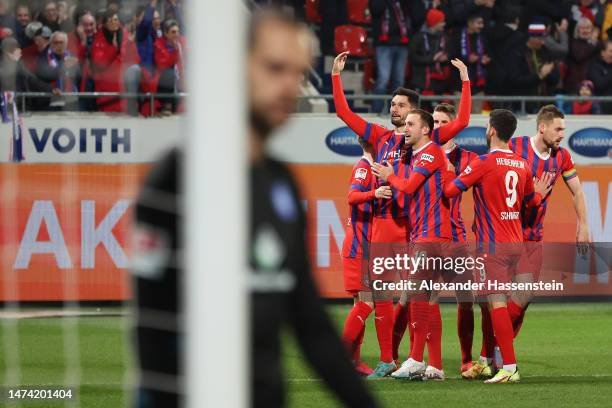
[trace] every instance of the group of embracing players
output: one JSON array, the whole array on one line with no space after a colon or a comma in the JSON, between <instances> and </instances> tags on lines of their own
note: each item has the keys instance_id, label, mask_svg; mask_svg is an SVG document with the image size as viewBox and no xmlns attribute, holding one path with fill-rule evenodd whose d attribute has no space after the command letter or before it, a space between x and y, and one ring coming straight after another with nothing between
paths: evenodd
<instances>
[{"instance_id":1,"label":"group of embracing players","mask_svg":"<svg viewBox=\"0 0 612 408\"><path fill-rule=\"evenodd\" d=\"M560 146L565 131L564 114L553 105L543 106L537 114L535 136L513 137L517 126L516 116L510 110L496 109L490 112L486 135L489 152L480 156L454 143L453 138L469 124L471 105L470 81L467 67L459 60L450 61L460 74L462 90L458 113L451 104L441 103L435 107L433 115L419 108L419 95L410 89L398 88L393 94L390 107L392 129L368 122L350 110L343 91L340 75L349 56L345 51L335 58L332 73L334 101L338 117L357 134L364 153L352 170L348 197L349 214L342 251L345 290L353 296L354 304L345 322L343 337L358 371L370 379L390 376L397 379L445 380L442 364L442 321L436 292L417 285L415 290L404 291L394 307L393 292L373 290L368 277L368 264L375 251L408 251L413 256L468 256L474 252L470 248L460 208L462 193L472 188L474 200L474 222L472 227L478 254L484 255L484 270L458 274L420 268L408 276L416 283L428 280L461 280L533 282L538 279L542 263L543 220L554 184L561 175L572 194L578 225L576 238L580 252L586 252L590 243L584 195L569 151ZM520 378L513 343L520 330L532 293L528 291L511 292L493 288L477 292L457 292L458 312L457 326L462 358L461 375L463 379L483 379L487 383L519 382ZM372 370L359 358L366 320L373 310L380 352L379 364ZM482 315L482 346L479 358L473 361L474 303L479 303ZM398 347L408 327L410 342L410 351L407 360L400 364ZM424 360L425 345L428 351L428 362Z\"/></svg>"}]
</instances>

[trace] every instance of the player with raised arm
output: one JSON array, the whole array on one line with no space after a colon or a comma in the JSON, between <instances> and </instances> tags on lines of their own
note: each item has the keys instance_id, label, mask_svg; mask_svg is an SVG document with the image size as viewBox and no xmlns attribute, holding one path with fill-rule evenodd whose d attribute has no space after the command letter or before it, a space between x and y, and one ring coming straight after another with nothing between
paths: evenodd
<instances>
[{"instance_id":1,"label":"player with raised arm","mask_svg":"<svg viewBox=\"0 0 612 408\"><path fill-rule=\"evenodd\" d=\"M405 118L410 111L418 107L419 98L417 93L405 88L399 88L393 93L390 110L392 129L388 129L376 124L370 123L351 111L344 95L340 75L345 65L349 53L345 52L340 54L335 58L332 70L332 78L334 102L338 117L361 138L372 146L375 162L389 161L393 163L394 171L399 174L407 175L408 169L408 163L403 159L407 152L404 146L404 136ZM391 198L381 198L376 200L376 205L372 227L371 243L398 243L405 244L408 240L408 203L403 194L393 190ZM368 378L381 378L393 372L397 367L392 357L393 301L391 296L381 292L377 292L374 300L375 324L380 350L380 357L379 362L375 370ZM378 180L375 187L379 187L383 184Z\"/></svg>"},{"instance_id":2,"label":"player with raised arm","mask_svg":"<svg viewBox=\"0 0 612 408\"><path fill-rule=\"evenodd\" d=\"M403 159L407 152L404 146L404 134L405 120L408 112L418 107L418 93L405 88L399 88L393 93L390 110L393 129L388 129L376 124L370 123L351 111L344 95L340 74L344 68L349 52L343 52L335 58L332 70L332 79L334 102L337 114L355 133L373 146L375 162L393 162L394 173L408 178L409 160ZM378 199L372 227L372 243L406 243L408 239L407 217L408 213L408 203L404 194L394 191L391 199ZM380 363L371 378L379 378L387 375L397 368L393 358L392 343L393 322L401 319L394 319L393 302L389 299L375 301L376 327L379 344L381 350ZM467 74L462 75L462 106L469 106L470 97L470 85ZM455 135L450 131L442 129L432 136L437 143L444 143ZM398 307L395 311L395 316L404 316L404 323L409 320L407 307ZM453 65L463 64L458 60L452 60Z\"/></svg>"},{"instance_id":3,"label":"player with raised arm","mask_svg":"<svg viewBox=\"0 0 612 408\"><path fill-rule=\"evenodd\" d=\"M364 153L362 157L355 165L352 170L348 197L349 213L342 250L343 274L345 290L353 296L354 304L345 321L343 333L343 339L348 348L357 372L363 375L370 375L373 371L360 359L360 351L365 331L365 323L374 306L371 292L362 282L362 276L363 263L367 262L373 212L375 199L391 198L391 188L387 186L374 187L375 181L371 171L373 160L372 146L359 137L359 141Z\"/></svg>"},{"instance_id":4,"label":"player with raised arm","mask_svg":"<svg viewBox=\"0 0 612 408\"><path fill-rule=\"evenodd\" d=\"M405 178L395 175L391 166L374 163L372 167L374 175L410 197L410 241L414 246L415 251L425 251L428 255L442 256L442 247L433 243L451 242L450 208L448 199L443 196L443 182L442 178L448 163L442 147L430 140L434 129L434 120L431 114L419 109L409 113L406 120L405 135L406 144L412 149L409 177ZM441 321L438 308L430 306L431 291L422 290L417 282L418 289L410 295L411 324L414 334L408 359L391 376L397 379L428 378L442 380L446 377L442 369L441 352ZM429 365L425 364L423 356L428 334L432 337L429 349ZM419 282L425 280L430 271L424 270L414 274L415 281ZM438 315L430 320L430 314L438 310Z\"/></svg>"},{"instance_id":5,"label":"player with raised arm","mask_svg":"<svg viewBox=\"0 0 612 408\"><path fill-rule=\"evenodd\" d=\"M535 185L527 163L508 149L508 143L517 127L517 119L511 111L498 109L491 112L486 134L489 153L478 157L470 163L458 177L451 181L445 181L444 195L451 198L456 196L473 186L475 206L475 230L477 241L487 255L484 262L487 281L509 282L523 251L523 237L520 213L523 205L529 208L538 206L544 196L551 191L550 178L546 176L537 180ZM492 324L503 360L503 366L487 383L520 382L513 343L514 335L511 321L507 306L507 295L504 291L493 286L486 285L482 293L487 294ZM453 176L454 172L448 170L446 175Z\"/></svg>"},{"instance_id":6,"label":"player with raised arm","mask_svg":"<svg viewBox=\"0 0 612 408\"><path fill-rule=\"evenodd\" d=\"M433 141L439 144L443 141L446 141L444 145L447 149L449 144L453 144L452 139L469 124L471 108L471 93L470 84L467 66L460 59L455 59L450 62L458 69L462 83L462 91L458 115L453 106L448 104L441 104L437 106L433 113L434 123L434 129L432 137ZM399 347L407 327L410 333L410 344L412 344L413 336L412 326L408 326L409 316L408 299L407 292L404 292L400 298L394 310L393 347L393 358L397 363L399 354ZM440 315L439 310L439 304L435 302L431 304L432 310L429 317L435 318ZM462 324L460 331L462 333L469 333L468 329L464 329ZM442 111L443 107L447 107L447 115ZM434 323L431 327L441 327L441 322L438 326ZM469 323L468 319L463 319L460 321ZM436 338L433 335L429 338ZM451 118L451 108L453 113ZM462 149L462 152L468 152ZM471 313L471 304L469 310ZM467 340L461 343L467 343Z\"/></svg>"}]
</instances>

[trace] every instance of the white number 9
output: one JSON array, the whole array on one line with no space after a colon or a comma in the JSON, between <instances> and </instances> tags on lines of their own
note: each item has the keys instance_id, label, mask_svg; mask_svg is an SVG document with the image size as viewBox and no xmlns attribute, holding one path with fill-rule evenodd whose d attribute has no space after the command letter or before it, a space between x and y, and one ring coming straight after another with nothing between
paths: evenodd
<instances>
[{"instance_id":1,"label":"white number 9","mask_svg":"<svg viewBox=\"0 0 612 408\"><path fill-rule=\"evenodd\" d=\"M518 181L518 174L513 170L511 170L506 173L505 180L505 186L508 196L506 199L506 203L509 207L513 207L517 200L517 193L516 189Z\"/></svg>"}]
</instances>

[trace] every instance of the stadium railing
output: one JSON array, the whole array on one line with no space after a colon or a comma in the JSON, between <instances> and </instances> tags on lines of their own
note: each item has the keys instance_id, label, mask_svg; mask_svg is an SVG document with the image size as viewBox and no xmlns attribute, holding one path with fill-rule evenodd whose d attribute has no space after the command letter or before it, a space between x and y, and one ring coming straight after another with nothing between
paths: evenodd
<instances>
[{"instance_id":1,"label":"stadium railing","mask_svg":"<svg viewBox=\"0 0 612 408\"><path fill-rule=\"evenodd\" d=\"M14 93L17 104L20 108L21 113L28 113L27 100L31 99L59 97L74 98L88 98L111 97L117 97L122 99L129 98L138 98L143 101L148 100L151 117L155 112L155 100L158 99L160 100L176 98L184 98L188 96L188 93L183 92L173 93L153 93L149 92L143 93L102 92L62 92L60 96L57 96L49 92L16 92ZM37 110L37 112L46 112L46 110ZM69 111L73 110L65 110Z\"/></svg>"},{"instance_id":2,"label":"stadium railing","mask_svg":"<svg viewBox=\"0 0 612 408\"><path fill-rule=\"evenodd\" d=\"M511 103L518 107L518 114L527 114L527 104L531 102L540 102L561 103L579 101L606 102L612 102L612 96L593 96L587 98L575 95L535 96L480 95L472 95L472 101L484 101L496 103ZM106 97L135 98L142 100L148 100L152 116L154 112L154 100L159 99L184 98L188 96L187 92L171 93L153 93L149 92L143 93L99 92L67 92L60 95L67 97L90 98ZM26 100L30 99L43 98L52 98L54 94L47 92L16 92L15 96L22 113L28 112ZM347 100L373 101L380 100L387 102L391 101L391 96L387 94L345 94ZM420 101L425 102L438 102L442 100L450 100L459 101L461 96L457 95L420 95ZM318 94L316 95L303 95L298 98L303 101L314 100L324 100L333 105L333 94Z\"/></svg>"},{"instance_id":3,"label":"stadium railing","mask_svg":"<svg viewBox=\"0 0 612 408\"><path fill-rule=\"evenodd\" d=\"M472 101L484 101L496 103L516 103L520 107L518 113L523 115L527 114L527 104L531 102L542 102L561 103L579 101L606 102L612 102L612 96L593 96L587 98L575 95L536 96L518 96L496 95L472 95ZM369 101L382 100L385 102L390 102L391 96L387 94L346 94L346 100L352 100ZM420 95L421 102L438 102L444 100L450 100L459 101L461 96L459 93L454 95ZM317 95L309 95L299 96L300 100L324 100L333 103L333 95L329 94L321 94Z\"/></svg>"}]
</instances>

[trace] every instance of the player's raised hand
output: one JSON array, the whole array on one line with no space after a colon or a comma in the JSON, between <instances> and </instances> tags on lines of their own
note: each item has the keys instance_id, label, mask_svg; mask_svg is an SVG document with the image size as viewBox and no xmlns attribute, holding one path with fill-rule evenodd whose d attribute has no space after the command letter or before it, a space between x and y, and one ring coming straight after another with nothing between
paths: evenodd
<instances>
[{"instance_id":1,"label":"player's raised hand","mask_svg":"<svg viewBox=\"0 0 612 408\"><path fill-rule=\"evenodd\" d=\"M392 191L390 187L388 186L381 186L375 190L375 197L378 198L388 199L392 197Z\"/></svg>"},{"instance_id":2,"label":"player's raised hand","mask_svg":"<svg viewBox=\"0 0 612 408\"><path fill-rule=\"evenodd\" d=\"M451 64L459 70L460 77L462 81L469 81L469 77L468 70L467 66L459 59L456 58L451 60Z\"/></svg>"},{"instance_id":3,"label":"player's raised hand","mask_svg":"<svg viewBox=\"0 0 612 408\"><path fill-rule=\"evenodd\" d=\"M343 71L346 61L348 57L349 53L348 50L337 55L335 59L334 60L332 70L332 74L338 74Z\"/></svg>"},{"instance_id":4,"label":"player's raised hand","mask_svg":"<svg viewBox=\"0 0 612 408\"><path fill-rule=\"evenodd\" d=\"M382 180L386 182L389 176L393 174L393 167L388 163L387 162L384 166L379 163L373 163L372 167L372 171L375 176Z\"/></svg>"}]
</instances>

